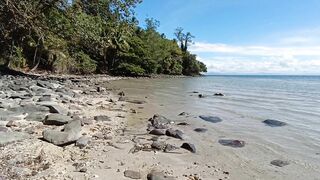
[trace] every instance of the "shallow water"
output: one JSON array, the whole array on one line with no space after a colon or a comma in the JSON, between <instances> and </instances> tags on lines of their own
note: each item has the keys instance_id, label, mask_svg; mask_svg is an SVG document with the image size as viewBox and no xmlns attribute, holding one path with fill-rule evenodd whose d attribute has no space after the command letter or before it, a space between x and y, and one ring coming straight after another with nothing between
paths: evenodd
<instances>
[{"instance_id":1,"label":"shallow water","mask_svg":"<svg viewBox=\"0 0 320 180\"><path fill-rule=\"evenodd\" d=\"M152 112L162 114L174 119L180 113L184 111L193 115L185 120L201 123L200 115L213 116L218 116L224 120L216 124L205 124L207 128L212 128L218 133L214 134L222 137L239 138L254 146L252 151L249 150L245 153L237 154L237 158L241 158L250 161L254 164L258 165L262 160L269 160L280 158L290 160L297 168L301 174L306 168L315 174L320 173L320 76L208 76L204 77L163 79L142 79L117 81L113 84L129 93L130 98L143 99L147 99L148 105L147 110ZM276 119L287 123L289 125L282 127L270 127L261 122L267 119ZM205 98L200 98L192 91L197 91L205 96ZM213 96L214 93L224 93L224 97ZM311 175L310 179L315 179L319 178Z\"/></svg>"}]
</instances>

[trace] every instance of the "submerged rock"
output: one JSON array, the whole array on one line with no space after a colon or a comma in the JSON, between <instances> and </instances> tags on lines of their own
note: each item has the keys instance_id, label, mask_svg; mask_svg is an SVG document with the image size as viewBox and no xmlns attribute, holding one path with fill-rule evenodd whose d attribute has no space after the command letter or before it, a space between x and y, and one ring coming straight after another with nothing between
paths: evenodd
<instances>
[{"instance_id":1,"label":"submerged rock","mask_svg":"<svg viewBox=\"0 0 320 180\"><path fill-rule=\"evenodd\" d=\"M222 122L222 119L218 117L214 116L206 116L202 115L198 117L201 118L203 120L208 121L206 122L217 123Z\"/></svg>"},{"instance_id":2,"label":"submerged rock","mask_svg":"<svg viewBox=\"0 0 320 180\"><path fill-rule=\"evenodd\" d=\"M215 93L214 96L224 96L224 94L220 93Z\"/></svg>"},{"instance_id":3,"label":"submerged rock","mask_svg":"<svg viewBox=\"0 0 320 180\"><path fill-rule=\"evenodd\" d=\"M271 164L275 166L282 167L286 166L290 164L288 161L278 160L274 160L270 162Z\"/></svg>"},{"instance_id":4,"label":"submerged rock","mask_svg":"<svg viewBox=\"0 0 320 180\"><path fill-rule=\"evenodd\" d=\"M245 146L245 141L240 140L236 140L222 139L224 140L219 140L219 143L224 146L229 146L235 148L240 148Z\"/></svg>"},{"instance_id":5,"label":"submerged rock","mask_svg":"<svg viewBox=\"0 0 320 180\"><path fill-rule=\"evenodd\" d=\"M196 149L194 144L188 143L183 143L181 146L181 148L185 149L193 153L196 153Z\"/></svg>"},{"instance_id":6,"label":"submerged rock","mask_svg":"<svg viewBox=\"0 0 320 180\"><path fill-rule=\"evenodd\" d=\"M287 123L281 121L269 119L266 120L262 122L269 126L274 127L279 127L287 125Z\"/></svg>"},{"instance_id":7,"label":"submerged rock","mask_svg":"<svg viewBox=\"0 0 320 180\"><path fill-rule=\"evenodd\" d=\"M167 129L169 124L171 123L171 121L165 117L160 115L154 115L153 117L149 119L149 121L151 124L151 126L157 129Z\"/></svg>"},{"instance_id":8,"label":"submerged rock","mask_svg":"<svg viewBox=\"0 0 320 180\"><path fill-rule=\"evenodd\" d=\"M208 129L204 128L195 128L194 131L200 133L204 133L208 131Z\"/></svg>"}]
</instances>

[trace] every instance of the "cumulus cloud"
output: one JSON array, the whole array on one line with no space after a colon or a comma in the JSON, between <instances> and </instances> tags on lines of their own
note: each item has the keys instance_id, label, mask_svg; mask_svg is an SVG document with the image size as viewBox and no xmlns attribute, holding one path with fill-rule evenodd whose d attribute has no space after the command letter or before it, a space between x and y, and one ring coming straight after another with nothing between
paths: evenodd
<instances>
[{"instance_id":1,"label":"cumulus cloud","mask_svg":"<svg viewBox=\"0 0 320 180\"><path fill-rule=\"evenodd\" d=\"M320 46L312 45L314 46L292 46L292 44L299 43L310 40L307 39L299 38L290 38L281 40L289 45L285 46L286 45L260 46L256 45L246 46L239 46L224 44L218 44L197 42L189 49L194 53L198 54L200 60L207 64L209 72L226 73L259 74L263 73L272 74L320 74Z\"/></svg>"}]
</instances>

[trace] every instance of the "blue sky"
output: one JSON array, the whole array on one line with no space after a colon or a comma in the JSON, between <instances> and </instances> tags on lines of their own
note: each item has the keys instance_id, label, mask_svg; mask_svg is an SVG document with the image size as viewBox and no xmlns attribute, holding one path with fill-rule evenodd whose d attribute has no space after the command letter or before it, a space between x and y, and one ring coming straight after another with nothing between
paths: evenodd
<instances>
[{"instance_id":1,"label":"blue sky","mask_svg":"<svg viewBox=\"0 0 320 180\"><path fill-rule=\"evenodd\" d=\"M164 33L169 37L173 38L173 32L176 27L182 27L196 36L195 43L189 48L193 53L197 54L199 59L207 64L209 71L213 73L234 74L320 74L320 0L145 0L135 9L142 26L145 18L150 17L154 18L160 21L159 31Z\"/></svg>"}]
</instances>

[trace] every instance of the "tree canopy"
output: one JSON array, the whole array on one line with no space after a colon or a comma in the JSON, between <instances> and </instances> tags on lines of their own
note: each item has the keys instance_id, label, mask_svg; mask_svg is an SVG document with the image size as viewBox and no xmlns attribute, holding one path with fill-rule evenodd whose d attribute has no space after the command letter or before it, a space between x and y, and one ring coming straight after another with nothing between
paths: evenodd
<instances>
[{"instance_id":1,"label":"tree canopy","mask_svg":"<svg viewBox=\"0 0 320 180\"><path fill-rule=\"evenodd\" d=\"M194 37L191 33L184 33L182 28L178 28L175 34L177 39L168 39L165 35L158 32L160 22L151 18L146 20L146 27L140 27L134 13L134 8L143 1L138 0L26 0L2 0L0 4L0 55L2 63L11 68L20 69L31 71L38 69L52 71L56 73L75 73L79 74L98 73L108 73L116 75L142 76L156 73L161 74L184 75L195 75L206 71L206 65L196 60L196 56L188 52L188 47Z\"/></svg>"}]
</instances>

